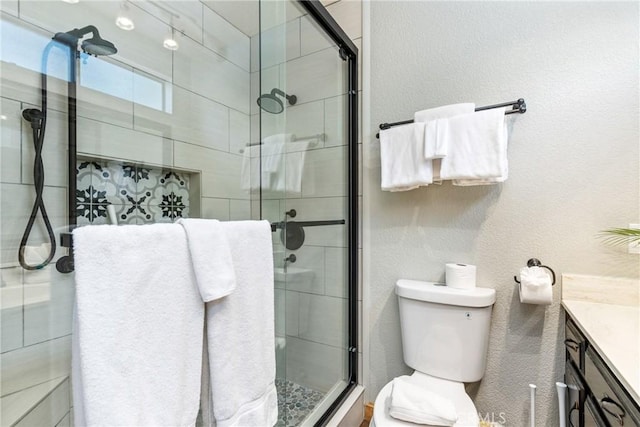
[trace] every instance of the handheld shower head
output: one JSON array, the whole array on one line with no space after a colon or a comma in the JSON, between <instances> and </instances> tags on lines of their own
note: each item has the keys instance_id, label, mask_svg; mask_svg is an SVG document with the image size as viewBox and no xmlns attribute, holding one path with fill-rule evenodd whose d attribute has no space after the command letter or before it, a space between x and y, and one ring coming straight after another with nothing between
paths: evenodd
<instances>
[{"instance_id":1,"label":"handheld shower head","mask_svg":"<svg viewBox=\"0 0 640 427\"><path fill-rule=\"evenodd\" d=\"M45 117L43 112L40 110L32 108L29 108L22 111L22 115L25 120L31 123L31 127L35 130L39 130L42 126Z\"/></svg>"},{"instance_id":2,"label":"handheld shower head","mask_svg":"<svg viewBox=\"0 0 640 427\"><path fill-rule=\"evenodd\" d=\"M274 87L269 94L263 94L258 98L257 102L260 107L265 111L273 114L277 114L281 113L284 109L284 105L281 99L278 98L277 95L285 97L290 105L295 105L297 101L297 97L294 95L288 95L284 92Z\"/></svg>"}]
</instances>

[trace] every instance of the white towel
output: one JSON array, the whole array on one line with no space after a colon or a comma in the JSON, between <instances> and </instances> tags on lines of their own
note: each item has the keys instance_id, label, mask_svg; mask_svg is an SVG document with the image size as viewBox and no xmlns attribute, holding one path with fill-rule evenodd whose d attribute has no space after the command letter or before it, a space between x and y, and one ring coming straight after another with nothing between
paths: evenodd
<instances>
[{"instance_id":1,"label":"white towel","mask_svg":"<svg viewBox=\"0 0 640 427\"><path fill-rule=\"evenodd\" d=\"M261 186L261 182L268 181L270 178L270 173L263 172L261 177L261 167L260 163L261 159L260 155L261 153L260 145L252 145L246 147L243 152L243 155L241 169L241 188L245 191L254 191L259 190Z\"/></svg>"},{"instance_id":2,"label":"white towel","mask_svg":"<svg viewBox=\"0 0 640 427\"><path fill-rule=\"evenodd\" d=\"M288 143L286 150L286 159L283 168L277 173L274 186L276 191L285 191L288 193L301 193L306 154L310 146L316 142L316 139L310 139L306 140L300 140Z\"/></svg>"},{"instance_id":3,"label":"white towel","mask_svg":"<svg viewBox=\"0 0 640 427\"><path fill-rule=\"evenodd\" d=\"M221 223L229 239L237 283L235 291L226 297L207 304L207 337L209 354L210 382L213 411L217 427L238 426L273 426L277 420L277 396L275 386L274 301L273 263L271 229L268 221L240 221Z\"/></svg>"},{"instance_id":4,"label":"white towel","mask_svg":"<svg viewBox=\"0 0 640 427\"><path fill-rule=\"evenodd\" d=\"M117 226L107 225L80 227L73 231L75 259L76 303L75 309L72 354L72 371L75 423L79 426L191 426L195 424L199 405L204 317L204 305L197 289L185 233L182 227L173 224L138 225Z\"/></svg>"},{"instance_id":5,"label":"white towel","mask_svg":"<svg viewBox=\"0 0 640 427\"><path fill-rule=\"evenodd\" d=\"M458 115L474 113L475 107L475 103L459 103L419 111L414 114L414 122L427 122L427 126L425 132L425 159L431 159L446 157L446 140L441 140L436 137L437 133L438 119L444 119L453 117Z\"/></svg>"},{"instance_id":6,"label":"white towel","mask_svg":"<svg viewBox=\"0 0 640 427\"><path fill-rule=\"evenodd\" d=\"M475 103L460 103L458 104L453 104L419 111L414 114L414 120L417 122L426 122L444 118L448 118L459 115L473 113L475 109Z\"/></svg>"},{"instance_id":7,"label":"white towel","mask_svg":"<svg viewBox=\"0 0 640 427\"><path fill-rule=\"evenodd\" d=\"M213 219L180 219L176 222L183 227L186 233L189 250L199 291L204 302L208 302L230 294L236 288L236 279L228 240L220 222Z\"/></svg>"},{"instance_id":8,"label":"white towel","mask_svg":"<svg viewBox=\"0 0 640 427\"><path fill-rule=\"evenodd\" d=\"M452 426L457 422L458 418L454 404L448 399L442 397L411 382L411 377L407 376L403 376L393 379L392 389L390 400L389 414L393 417L404 421L435 426Z\"/></svg>"},{"instance_id":9,"label":"white towel","mask_svg":"<svg viewBox=\"0 0 640 427\"><path fill-rule=\"evenodd\" d=\"M505 108L497 108L454 117L440 121L438 128L438 137L448 141L447 156L442 159L440 173L440 177L444 180L449 179L458 180L457 185L474 185L506 181L508 171L507 148L507 136L504 124Z\"/></svg>"},{"instance_id":10,"label":"white towel","mask_svg":"<svg viewBox=\"0 0 640 427\"><path fill-rule=\"evenodd\" d=\"M385 191L406 191L431 184L433 180L433 170L432 161L424 158L424 139L425 123L413 123L408 125L396 126L380 132L381 172L381 188Z\"/></svg>"},{"instance_id":11,"label":"white towel","mask_svg":"<svg viewBox=\"0 0 640 427\"><path fill-rule=\"evenodd\" d=\"M292 140L292 134L277 134L271 136L265 137L262 146L262 159L263 161L262 168L264 172L273 173L277 173L281 166L286 144Z\"/></svg>"},{"instance_id":12,"label":"white towel","mask_svg":"<svg viewBox=\"0 0 640 427\"><path fill-rule=\"evenodd\" d=\"M277 179L276 175L283 166L286 146L293 138L293 134L276 134L264 138L263 143L248 146L244 149L241 170L241 188L246 191L265 189L273 189Z\"/></svg>"}]
</instances>

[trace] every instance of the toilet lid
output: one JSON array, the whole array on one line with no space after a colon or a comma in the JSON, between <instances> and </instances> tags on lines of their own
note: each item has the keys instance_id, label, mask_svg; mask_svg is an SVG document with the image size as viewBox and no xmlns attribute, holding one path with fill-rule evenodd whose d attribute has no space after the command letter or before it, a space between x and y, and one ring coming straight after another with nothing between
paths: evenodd
<instances>
[{"instance_id":1,"label":"toilet lid","mask_svg":"<svg viewBox=\"0 0 640 427\"><path fill-rule=\"evenodd\" d=\"M477 427L479 423L477 411L473 402L470 397L466 394L463 383L450 381L434 377L415 371L410 380L415 384L440 396L451 400L454 405L459 419L453 427ZM393 427L426 426L423 424L417 424L393 418L389 413L389 405L392 388L392 381L385 385L376 398L374 406L374 412L373 417L376 427Z\"/></svg>"}]
</instances>

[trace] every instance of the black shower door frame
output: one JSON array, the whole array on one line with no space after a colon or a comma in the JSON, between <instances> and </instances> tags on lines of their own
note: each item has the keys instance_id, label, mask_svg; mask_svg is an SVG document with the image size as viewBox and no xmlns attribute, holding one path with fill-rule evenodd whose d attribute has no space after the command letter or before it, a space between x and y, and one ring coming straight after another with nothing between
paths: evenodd
<instances>
[{"instance_id":1,"label":"black shower door frame","mask_svg":"<svg viewBox=\"0 0 640 427\"><path fill-rule=\"evenodd\" d=\"M348 211L348 327L348 369L347 386L319 419L314 426L324 426L335 413L358 383L358 294L358 226L359 222L358 201L358 172L359 168L358 159L358 49L349 37L333 18L319 0L298 0L298 2L337 45L343 58L347 61L348 73L348 86L347 90L348 100Z\"/></svg>"}]
</instances>

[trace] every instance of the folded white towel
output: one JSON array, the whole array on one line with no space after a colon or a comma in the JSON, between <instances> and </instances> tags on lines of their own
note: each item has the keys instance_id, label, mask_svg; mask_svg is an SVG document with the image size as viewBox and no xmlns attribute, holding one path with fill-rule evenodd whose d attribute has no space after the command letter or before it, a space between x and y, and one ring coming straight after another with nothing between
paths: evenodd
<instances>
[{"instance_id":1,"label":"folded white towel","mask_svg":"<svg viewBox=\"0 0 640 427\"><path fill-rule=\"evenodd\" d=\"M181 225L185 230L194 271L200 293L203 301L208 302L230 294L236 288L236 278L228 238L219 221L212 219L180 219L176 222Z\"/></svg>"},{"instance_id":2,"label":"folded white towel","mask_svg":"<svg viewBox=\"0 0 640 427\"><path fill-rule=\"evenodd\" d=\"M442 159L440 173L441 179L451 179L458 180L457 185L474 185L505 181L508 173L507 146L507 135L504 123L504 108L497 108L440 120L438 126L438 137L448 141L447 156Z\"/></svg>"},{"instance_id":3,"label":"folded white towel","mask_svg":"<svg viewBox=\"0 0 640 427\"><path fill-rule=\"evenodd\" d=\"M424 158L424 139L425 123L413 123L405 125L392 127L380 132L381 174L381 188L385 191L406 191L431 184L433 180L433 170L432 161Z\"/></svg>"},{"instance_id":4,"label":"folded white towel","mask_svg":"<svg viewBox=\"0 0 640 427\"><path fill-rule=\"evenodd\" d=\"M235 291L226 297L207 304L207 336L209 355L210 381L213 411L217 427L238 426L273 426L277 420L277 396L275 386L274 299L273 264L271 229L268 221L240 221L220 223L229 238L237 285Z\"/></svg>"},{"instance_id":5,"label":"folded white towel","mask_svg":"<svg viewBox=\"0 0 640 427\"><path fill-rule=\"evenodd\" d=\"M450 118L458 115L474 113L475 107L475 103L460 103L429 109L419 111L414 114L414 122L428 122L425 132L425 159L443 158L446 154L446 140L437 139L437 133L438 119Z\"/></svg>"},{"instance_id":6,"label":"folded white towel","mask_svg":"<svg viewBox=\"0 0 640 427\"><path fill-rule=\"evenodd\" d=\"M184 228L174 224L138 225L104 225L75 228L74 233L76 302L72 340L72 371L75 424L81 426L194 426L199 406L204 316L204 305L197 289Z\"/></svg>"},{"instance_id":7,"label":"folded white towel","mask_svg":"<svg viewBox=\"0 0 640 427\"><path fill-rule=\"evenodd\" d=\"M454 404L449 400L421 387L412 383L410 376L402 376L394 379L390 399L389 414L393 417L404 421L435 426L452 426L457 422L458 418Z\"/></svg>"}]
</instances>

